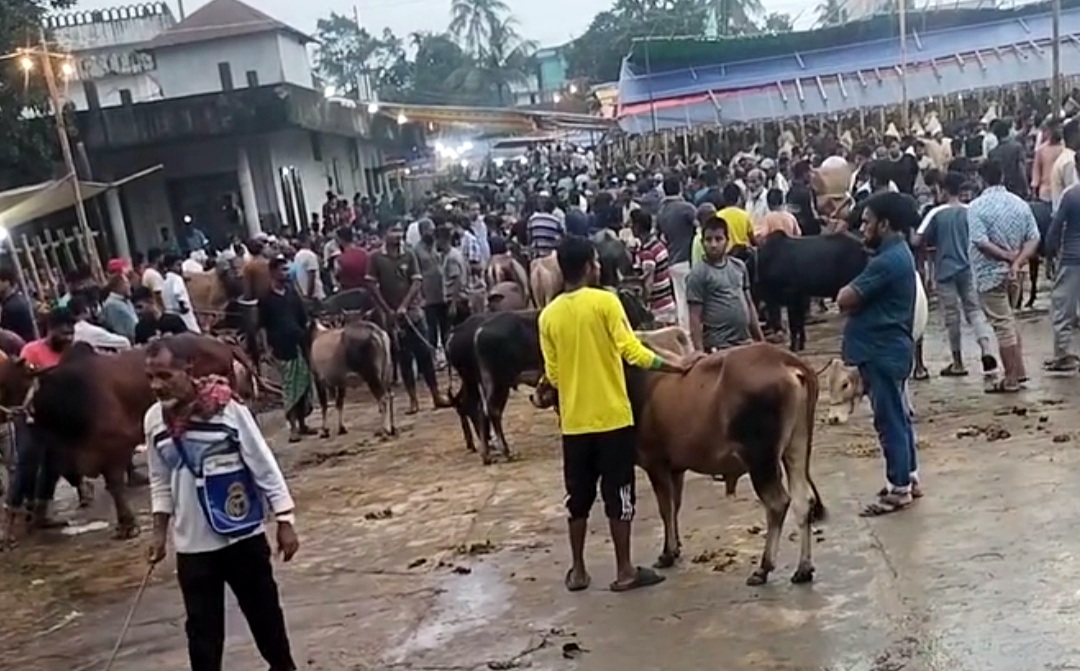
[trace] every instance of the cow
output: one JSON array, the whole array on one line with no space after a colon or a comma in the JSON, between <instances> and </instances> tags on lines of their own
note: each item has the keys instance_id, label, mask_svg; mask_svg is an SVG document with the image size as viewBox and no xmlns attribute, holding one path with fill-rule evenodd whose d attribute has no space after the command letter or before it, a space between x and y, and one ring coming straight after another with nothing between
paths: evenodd
<instances>
[{"instance_id":1,"label":"cow","mask_svg":"<svg viewBox=\"0 0 1080 671\"><path fill-rule=\"evenodd\" d=\"M328 406L328 393L334 393L337 416L337 434L342 435L348 432L342 420L348 373L356 373L364 380L378 404L382 424L378 435L390 436L395 433L392 389L394 368L390 335L373 322L363 320L350 322L342 327L327 329L318 325L311 343L309 358L322 415L321 437L329 438L330 430L327 424Z\"/></svg>"},{"instance_id":2,"label":"cow","mask_svg":"<svg viewBox=\"0 0 1080 671\"><path fill-rule=\"evenodd\" d=\"M517 282L502 281L492 286L487 293L487 309L491 312L501 312L527 309L527 298Z\"/></svg>"},{"instance_id":3,"label":"cow","mask_svg":"<svg viewBox=\"0 0 1080 671\"><path fill-rule=\"evenodd\" d=\"M451 401L458 413L467 448L471 451L476 451L470 424L480 442L482 459L485 466L492 463L490 435L494 434L494 439L506 459L513 456L503 433L502 416L510 391L522 383L536 385L542 366L538 329L538 310L475 315L471 316L454 330L446 346L447 361L460 378L460 389L451 395Z\"/></svg>"},{"instance_id":4,"label":"cow","mask_svg":"<svg viewBox=\"0 0 1080 671\"><path fill-rule=\"evenodd\" d=\"M536 308L541 309L549 303L562 291L563 285L562 276L555 253L532 260L529 269L529 280L531 297Z\"/></svg>"},{"instance_id":5,"label":"cow","mask_svg":"<svg viewBox=\"0 0 1080 671\"><path fill-rule=\"evenodd\" d=\"M620 287L623 279L633 275L633 262L627 246L615 231L606 228L593 233L590 238L596 247L600 267L599 280L600 285L609 288ZM563 281L555 253L531 261L529 272L529 284L535 306L541 309L563 290Z\"/></svg>"},{"instance_id":6,"label":"cow","mask_svg":"<svg viewBox=\"0 0 1080 671\"><path fill-rule=\"evenodd\" d=\"M776 553L789 504L794 504L796 521L799 527L800 559L791 582L804 583L813 580L810 523L825 518L825 509L809 472L818 388L817 375L797 355L768 343L754 343L705 356L682 375L626 367L626 385L635 419L638 465L647 472L664 525L664 546L655 566L662 568L672 567L681 554L678 520L686 471L712 475L724 474L745 465L759 498L768 511L765 547L758 567L746 582L750 585L764 585L775 566ZM553 407L558 402L556 390L543 380L531 398L536 407Z\"/></svg>"},{"instance_id":7,"label":"cow","mask_svg":"<svg viewBox=\"0 0 1080 671\"><path fill-rule=\"evenodd\" d=\"M513 255L506 250L505 242L500 238L493 238L492 242L499 240L501 245L493 245L492 255L488 265L484 272L485 285L491 289L504 282L514 283L519 287L522 295L528 298L529 290L529 277L523 265L515 259Z\"/></svg>"},{"instance_id":8,"label":"cow","mask_svg":"<svg viewBox=\"0 0 1080 671\"><path fill-rule=\"evenodd\" d=\"M1023 306L1029 309L1033 308L1037 295L1037 288L1041 264L1044 259L1047 263L1046 272L1047 279L1053 279L1056 270L1053 261L1053 250L1046 250L1046 238L1052 219L1051 203L1039 200L1029 201L1030 207L1035 218L1040 237L1038 248L1028 263L1028 271L1030 287L1030 294L1025 306L1024 301L1024 288L1022 283L1018 284L1018 290L1014 297L1014 309L1019 309Z\"/></svg>"},{"instance_id":9,"label":"cow","mask_svg":"<svg viewBox=\"0 0 1080 671\"><path fill-rule=\"evenodd\" d=\"M134 449L144 442L143 416L155 401L146 374L145 351L137 348L114 354L98 354L83 343L75 343L55 367L34 371L23 359L15 358L0 363L0 405L28 413L33 419L35 441L40 441L36 449L54 448L60 460L73 465L81 477L103 476L117 511L116 538L131 538L139 533L136 518L125 497L125 477ZM193 352L192 377L219 375L227 378L235 385L232 346L211 337L194 334L168 336L185 340Z\"/></svg>"},{"instance_id":10,"label":"cow","mask_svg":"<svg viewBox=\"0 0 1080 671\"><path fill-rule=\"evenodd\" d=\"M839 359L833 359L817 374L824 379L828 398L828 413L827 420L829 424L844 424L854 412L856 404L867 394L857 367L844 365ZM916 275L916 296L912 334L916 344L921 341L928 323L928 300L921 282ZM904 390L908 395L909 408L913 407L909 390Z\"/></svg>"},{"instance_id":11,"label":"cow","mask_svg":"<svg viewBox=\"0 0 1080 671\"><path fill-rule=\"evenodd\" d=\"M766 325L775 330L780 330L780 307L786 306L791 350L798 352L805 349L805 327L810 298L835 298L841 288L850 283L865 267L868 257L861 240L852 234L842 233L791 238L779 231L767 236L748 263L754 297L766 304Z\"/></svg>"}]
</instances>

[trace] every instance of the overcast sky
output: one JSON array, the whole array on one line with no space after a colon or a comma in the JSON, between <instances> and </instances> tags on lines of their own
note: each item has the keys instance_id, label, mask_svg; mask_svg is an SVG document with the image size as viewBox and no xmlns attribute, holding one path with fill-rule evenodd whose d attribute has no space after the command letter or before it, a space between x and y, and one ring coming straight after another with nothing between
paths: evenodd
<instances>
[{"instance_id":1,"label":"overcast sky","mask_svg":"<svg viewBox=\"0 0 1080 671\"><path fill-rule=\"evenodd\" d=\"M355 3L362 25L372 32L378 33L388 26L401 37L415 31L443 31L449 23L451 0L358 0L354 3L347 0L243 0L264 12L305 32L313 33L316 21L332 12L351 13ZM584 33L595 14L611 6L614 0L505 0L521 25L523 35L538 42L542 46L556 46ZM799 15L798 26L803 27L813 22L813 8L817 3L811 0L763 0L768 11L781 11ZM105 8L125 5L127 0L78 0L77 8ZM184 0L185 10L190 13L210 0ZM167 0L176 15L179 0Z\"/></svg>"}]
</instances>

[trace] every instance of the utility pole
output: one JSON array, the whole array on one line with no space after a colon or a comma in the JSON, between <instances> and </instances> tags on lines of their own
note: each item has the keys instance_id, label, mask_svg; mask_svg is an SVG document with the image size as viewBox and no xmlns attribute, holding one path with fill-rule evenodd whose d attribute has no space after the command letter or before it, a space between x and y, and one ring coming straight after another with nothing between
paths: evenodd
<instances>
[{"instance_id":1,"label":"utility pole","mask_svg":"<svg viewBox=\"0 0 1080 671\"><path fill-rule=\"evenodd\" d=\"M645 41L645 60L646 74L650 107L651 125L653 134L657 133L657 120L653 88L650 54L650 47L651 37L647 37Z\"/></svg>"},{"instance_id":2,"label":"utility pole","mask_svg":"<svg viewBox=\"0 0 1080 671\"><path fill-rule=\"evenodd\" d=\"M74 160L64 112L63 101L58 89L52 60L53 55L49 50L44 31L41 31L41 39L40 53L46 82L52 106L59 140L66 169L72 186L75 202L74 204L81 234L85 241L91 271L98 281L104 281L104 274L94 238L90 228L81 190L79 175Z\"/></svg>"},{"instance_id":3,"label":"utility pole","mask_svg":"<svg viewBox=\"0 0 1080 671\"><path fill-rule=\"evenodd\" d=\"M1060 59L1060 30L1061 0L1053 0L1052 12L1052 81L1051 85L1052 113L1055 120L1059 120L1062 109L1061 64Z\"/></svg>"},{"instance_id":4,"label":"utility pole","mask_svg":"<svg viewBox=\"0 0 1080 671\"><path fill-rule=\"evenodd\" d=\"M910 131L908 98L907 79L907 27L906 23L907 15L907 0L898 0L899 14L900 56L900 77L902 106L901 111L901 135L907 135Z\"/></svg>"}]
</instances>

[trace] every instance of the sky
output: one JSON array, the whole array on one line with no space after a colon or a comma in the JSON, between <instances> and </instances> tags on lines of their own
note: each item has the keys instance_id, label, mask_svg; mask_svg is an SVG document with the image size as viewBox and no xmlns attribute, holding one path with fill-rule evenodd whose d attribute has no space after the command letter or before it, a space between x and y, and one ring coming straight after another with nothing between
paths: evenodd
<instances>
[{"instance_id":1,"label":"sky","mask_svg":"<svg viewBox=\"0 0 1080 671\"><path fill-rule=\"evenodd\" d=\"M361 24L371 32L379 33L387 26L400 36L416 31L444 31L449 21L451 0L305 0L243 0L249 4L268 14L305 32L314 33L316 20L334 12L351 15L354 5L359 14ZM593 17L613 4L613 0L505 0L520 23L523 36L536 41L542 46L558 46L585 32ZM808 27L813 22L812 11L817 2L802 0L764 0L767 11L787 12L798 17L797 26ZM128 4L130 0L78 0L77 9L100 9ZM185 9L189 14L209 0L184 0ZM167 0L178 17L178 0Z\"/></svg>"}]
</instances>

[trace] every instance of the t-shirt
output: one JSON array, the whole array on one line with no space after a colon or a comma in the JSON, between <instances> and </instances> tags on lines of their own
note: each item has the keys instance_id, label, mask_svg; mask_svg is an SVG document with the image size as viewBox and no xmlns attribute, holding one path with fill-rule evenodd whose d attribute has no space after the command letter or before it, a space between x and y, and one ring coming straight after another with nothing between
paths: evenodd
<instances>
[{"instance_id":1,"label":"t-shirt","mask_svg":"<svg viewBox=\"0 0 1080 671\"><path fill-rule=\"evenodd\" d=\"M968 251L969 247L969 232L966 206L961 204L951 205L938 205L928 212L917 230L918 234L922 236L927 246L935 249L935 276L938 281L948 281L969 270L970 264Z\"/></svg>"},{"instance_id":2,"label":"t-shirt","mask_svg":"<svg viewBox=\"0 0 1080 671\"><path fill-rule=\"evenodd\" d=\"M913 329L917 279L914 258L906 241L898 235L885 240L860 274L850 284L862 301L859 308L849 316L843 330L842 353L844 363L856 366L870 364L897 380L905 379L912 371L914 351Z\"/></svg>"},{"instance_id":3,"label":"t-shirt","mask_svg":"<svg viewBox=\"0 0 1080 671\"><path fill-rule=\"evenodd\" d=\"M370 257L368 269L368 276L378 284L378 290L390 308L395 310L401 306L411 286L414 281L423 280L416 255L410 250L403 250L399 255L390 255L383 251L374 252ZM411 311L419 307L420 292L417 292L411 305L407 306Z\"/></svg>"},{"instance_id":4,"label":"t-shirt","mask_svg":"<svg viewBox=\"0 0 1080 671\"><path fill-rule=\"evenodd\" d=\"M337 256L338 275L342 290L356 289L364 287L368 275L370 259L368 252L359 246L349 246Z\"/></svg>"},{"instance_id":5,"label":"t-shirt","mask_svg":"<svg viewBox=\"0 0 1080 671\"><path fill-rule=\"evenodd\" d=\"M170 271L165 278L162 294L163 303L165 312L176 314L181 317L189 331L196 333L201 333L201 329L198 323L184 280L180 275Z\"/></svg>"},{"instance_id":6,"label":"t-shirt","mask_svg":"<svg viewBox=\"0 0 1080 671\"><path fill-rule=\"evenodd\" d=\"M749 329L750 323L746 295L750 287L748 274L745 265L741 260L731 257L726 257L718 263L707 261L694 265L687 279L687 302L691 305L700 305L702 309L702 321L703 347L707 350L721 349L745 343L751 340Z\"/></svg>"},{"instance_id":7,"label":"t-shirt","mask_svg":"<svg viewBox=\"0 0 1080 671\"><path fill-rule=\"evenodd\" d=\"M623 307L614 293L601 289L587 287L559 295L539 315L540 342L547 380L559 391L561 432L566 436L614 431L635 424L627 391L623 361L635 366L649 368L656 365L657 356L643 345L631 329Z\"/></svg>"},{"instance_id":8,"label":"t-shirt","mask_svg":"<svg viewBox=\"0 0 1080 671\"><path fill-rule=\"evenodd\" d=\"M142 285L150 290L152 294L159 293L163 293L165 282L164 278L158 270L152 267L148 267L143 271L142 280Z\"/></svg>"},{"instance_id":9,"label":"t-shirt","mask_svg":"<svg viewBox=\"0 0 1080 671\"><path fill-rule=\"evenodd\" d=\"M433 247L428 247L423 242L413 247L422 277L421 289L425 305L435 305L445 303L445 289L441 254Z\"/></svg>"},{"instance_id":10,"label":"t-shirt","mask_svg":"<svg viewBox=\"0 0 1080 671\"><path fill-rule=\"evenodd\" d=\"M36 369L40 369L51 368L59 363L62 355L62 352L57 352L49 346L47 340L43 338L27 343L23 348L19 356Z\"/></svg>"},{"instance_id":11,"label":"t-shirt","mask_svg":"<svg viewBox=\"0 0 1080 671\"><path fill-rule=\"evenodd\" d=\"M301 296L306 298L310 295L319 300L325 298L325 292L320 274L320 266L317 254L309 249L299 249L294 258L294 266L296 274L296 282L298 290ZM311 277L312 272L314 276L314 286L313 293L309 294L312 282Z\"/></svg>"},{"instance_id":12,"label":"t-shirt","mask_svg":"<svg viewBox=\"0 0 1080 671\"><path fill-rule=\"evenodd\" d=\"M692 242L695 234L697 221L697 210L693 205L677 196L672 196L664 199L657 215L657 227L665 238L670 264L689 262L691 257Z\"/></svg>"},{"instance_id":13,"label":"t-shirt","mask_svg":"<svg viewBox=\"0 0 1080 671\"><path fill-rule=\"evenodd\" d=\"M750 240L753 230L752 218L744 209L735 207L725 207L716 214L727 223L728 235L728 245L726 249L730 250L737 246L750 246Z\"/></svg>"},{"instance_id":14,"label":"t-shirt","mask_svg":"<svg viewBox=\"0 0 1080 671\"><path fill-rule=\"evenodd\" d=\"M670 267L667 249L655 234L654 235L643 243L638 251L638 259L641 265L643 273L647 273L651 268L653 275L652 288L650 295L646 297L650 311L656 316L660 316L674 308L674 290L669 268Z\"/></svg>"}]
</instances>

